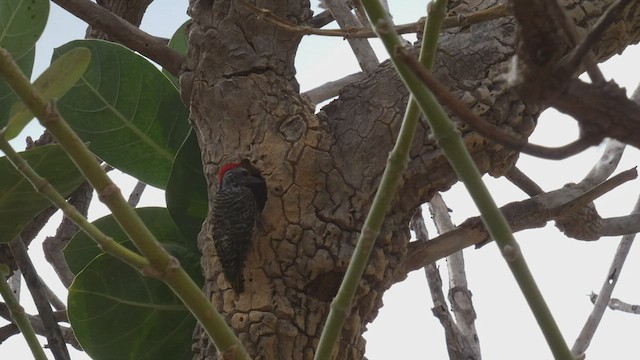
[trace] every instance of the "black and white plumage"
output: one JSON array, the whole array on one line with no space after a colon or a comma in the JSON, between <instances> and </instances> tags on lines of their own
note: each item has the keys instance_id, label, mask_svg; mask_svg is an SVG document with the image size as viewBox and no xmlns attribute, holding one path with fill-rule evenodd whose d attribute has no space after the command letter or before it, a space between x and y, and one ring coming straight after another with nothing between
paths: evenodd
<instances>
[{"instance_id":1,"label":"black and white plumage","mask_svg":"<svg viewBox=\"0 0 640 360\"><path fill-rule=\"evenodd\" d=\"M266 198L266 184L259 172L256 176L240 164L230 163L222 167L219 174L219 189L215 196L212 213L213 227L212 235L217 254L220 260L224 274L236 293L244 292L244 283L243 268L251 245L252 235L258 217L259 211L254 191L256 187L265 189L265 200Z\"/></svg>"}]
</instances>

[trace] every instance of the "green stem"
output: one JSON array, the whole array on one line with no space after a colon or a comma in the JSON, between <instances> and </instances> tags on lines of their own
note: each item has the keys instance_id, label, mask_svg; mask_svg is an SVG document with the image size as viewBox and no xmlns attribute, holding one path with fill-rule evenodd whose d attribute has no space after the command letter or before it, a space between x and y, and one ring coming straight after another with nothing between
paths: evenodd
<instances>
[{"instance_id":1,"label":"green stem","mask_svg":"<svg viewBox=\"0 0 640 360\"><path fill-rule=\"evenodd\" d=\"M97 192L101 201L106 204L121 227L147 260L148 264L141 271L146 275L161 279L173 290L200 322L220 352L233 351L239 359L250 358L234 333L201 290L180 266L176 259L166 252L121 194L120 190L100 167L94 156L58 113L53 103L46 103L17 66L7 51L0 47L0 73L46 129L51 133L65 150Z\"/></svg>"},{"instance_id":2,"label":"green stem","mask_svg":"<svg viewBox=\"0 0 640 360\"><path fill-rule=\"evenodd\" d=\"M538 323L553 354L556 359L574 359L529 269L517 243L506 220L494 201L481 178L481 175L466 148L463 139L431 92L427 90L414 73L403 63L397 57L401 48L392 41L388 41L380 35L401 77L415 98L422 111L426 116L438 144L449 161L459 178L463 182L479 210L485 226L498 245L507 263ZM372 23L387 24L388 20L383 17L374 16L377 12L376 5L377 1L362 1ZM368 8L372 5L373 12Z\"/></svg>"},{"instance_id":3,"label":"green stem","mask_svg":"<svg viewBox=\"0 0 640 360\"><path fill-rule=\"evenodd\" d=\"M411 94L396 143L387 160L387 164L370 210L364 224L351 260L340 288L332 303L328 317L322 332L315 356L315 360L330 359L345 321L349 314L358 284L366 267L370 254L399 185L402 174L408 163L411 145L419 120L420 110ZM434 62L440 28L445 15L446 0L439 0L431 7L426 27L420 54L420 60L424 66L432 67ZM378 3L373 8L377 19L387 19L380 22L374 22L376 31L389 50L402 46L399 37L393 31L393 24L387 16L386 12L379 2L375 0L368 3ZM402 66L393 59L393 52L390 51L394 64ZM405 67L404 71L409 74L410 70Z\"/></svg>"},{"instance_id":4,"label":"green stem","mask_svg":"<svg viewBox=\"0 0 640 360\"><path fill-rule=\"evenodd\" d=\"M4 131L0 131L0 150L5 153L8 159L12 164L33 186L35 190L47 198L57 207L62 210L66 217L72 220L106 252L118 258L136 268L141 270L150 264L143 256L132 251L121 245L100 231L96 226L91 223L73 206L68 203L61 194L57 192L53 186L45 179L39 176L33 169L13 148L9 143L4 136Z\"/></svg>"},{"instance_id":5,"label":"green stem","mask_svg":"<svg viewBox=\"0 0 640 360\"><path fill-rule=\"evenodd\" d=\"M9 273L9 268L4 264L0 264L0 294L4 300L9 310L11 318L18 327L23 336L27 342L30 349L36 360L47 360L46 355L36 336L36 334L23 308L15 298L11 289L5 278Z\"/></svg>"}]
</instances>

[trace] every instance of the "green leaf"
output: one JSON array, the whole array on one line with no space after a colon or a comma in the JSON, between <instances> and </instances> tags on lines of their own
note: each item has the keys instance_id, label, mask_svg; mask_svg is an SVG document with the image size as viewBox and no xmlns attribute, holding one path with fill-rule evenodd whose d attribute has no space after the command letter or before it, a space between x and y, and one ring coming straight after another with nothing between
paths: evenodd
<instances>
[{"instance_id":1,"label":"green leaf","mask_svg":"<svg viewBox=\"0 0 640 360\"><path fill-rule=\"evenodd\" d=\"M7 50L22 71L28 78L31 76L35 54L35 44L45 28L49 12L49 0L1 0L0 5L0 46ZM12 105L20 100L5 81L0 81L0 128L5 126L9 117L9 111Z\"/></svg>"},{"instance_id":2,"label":"green leaf","mask_svg":"<svg viewBox=\"0 0 640 360\"><path fill-rule=\"evenodd\" d=\"M142 220L160 243L174 256L179 260L187 272L196 280L201 278L200 264L199 260L194 263L190 256L200 257L195 243L184 239L181 233L171 218L166 208L156 207L136 208L135 210ZM65 259L72 273L77 274L103 252L96 243L80 230L70 241L64 250ZM136 248L111 214L93 222L101 231L111 237L117 242L123 244L132 250ZM186 255L187 259L183 259Z\"/></svg>"},{"instance_id":3,"label":"green leaf","mask_svg":"<svg viewBox=\"0 0 640 360\"><path fill-rule=\"evenodd\" d=\"M36 192L32 185L16 170L6 157L1 157L0 162L0 208L0 243L10 241L40 212L51 205L48 199ZM47 179L65 198L82 183L83 178L71 160L59 145L47 145L20 153L29 164L39 175Z\"/></svg>"},{"instance_id":4,"label":"green leaf","mask_svg":"<svg viewBox=\"0 0 640 360\"><path fill-rule=\"evenodd\" d=\"M191 20L188 20L180 26L173 35L170 40L168 45L171 49L175 50L181 54L186 55L188 46L186 32L186 28ZM167 70L163 69L162 71L164 75L168 77L178 90L179 88L179 83L178 78L169 73Z\"/></svg>"},{"instance_id":5,"label":"green leaf","mask_svg":"<svg viewBox=\"0 0 640 360\"><path fill-rule=\"evenodd\" d=\"M80 81L57 103L59 111L83 140L90 143L90 150L106 162L124 172L148 184L164 189L168 180L174 157L189 131L188 113L180 98L177 90L166 77L149 62L121 45L97 40L79 40L68 43L54 51L54 59L76 47L86 47L92 52L92 62Z\"/></svg>"},{"instance_id":6,"label":"green leaf","mask_svg":"<svg viewBox=\"0 0 640 360\"><path fill-rule=\"evenodd\" d=\"M191 353L191 334L196 320L168 287L160 281L143 276L140 272L101 252L97 245L83 233L79 231L65 248L64 254L71 271L77 275L69 291L69 318L80 344L93 359L187 359ZM164 247L175 257L198 284L203 284L200 266L200 254L184 240L170 218L165 208L139 208L137 213ZM135 248L110 214L93 222L102 231L118 242L130 248Z\"/></svg>"},{"instance_id":7,"label":"green leaf","mask_svg":"<svg viewBox=\"0 0 640 360\"><path fill-rule=\"evenodd\" d=\"M18 57L31 50L41 35L45 27L49 13L49 0L2 0L0 3L0 45L8 51L14 58Z\"/></svg>"},{"instance_id":8,"label":"green leaf","mask_svg":"<svg viewBox=\"0 0 640 360\"><path fill-rule=\"evenodd\" d=\"M192 241L195 245L197 236L208 213L208 204L207 183L204 174L200 151L195 132L192 130L177 154L165 193L167 208L173 220L187 241Z\"/></svg>"},{"instance_id":9,"label":"green leaf","mask_svg":"<svg viewBox=\"0 0 640 360\"><path fill-rule=\"evenodd\" d=\"M89 65L91 57L91 52L85 48L76 48L59 57L45 72L40 75L33 85L45 101L55 98L61 98L72 86L76 84ZM9 121L5 135L8 140L15 138L33 118L31 111L21 102L13 107L11 112L13 116Z\"/></svg>"},{"instance_id":10,"label":"green leaf","mask_svg":"<svg viewBox=\"0 0 640 360\"><path fill-rule=\"evenodd\" d=\"M77 276L69 290L68 303L68 316L76 337L84 350L95 360L134 359L191 359L191 337L196 321L189 311L165 284L158 280L143 277L140 272L105 254L97 257Z\"/></svg>"}]
</instances>

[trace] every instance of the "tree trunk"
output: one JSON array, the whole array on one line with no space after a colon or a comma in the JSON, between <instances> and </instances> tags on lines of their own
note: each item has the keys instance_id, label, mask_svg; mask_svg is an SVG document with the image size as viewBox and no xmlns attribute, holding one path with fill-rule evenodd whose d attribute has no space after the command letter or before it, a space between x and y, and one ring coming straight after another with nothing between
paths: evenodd
<instances>
[{"instance_id":1,"label":"tree trunk","mask_svg":"<svg viewBox=\"0 0 640 360\"><path fill-rule=\"evenodd\" d=\"M301 95L295 77L294 60L300 37L257 18L235 0L191 0L189 11L194 23L190 26L188 60L180 80L184 102L190 106L191 116L203 153L204 168L210 182L209 202L217 190L216 175L222 164L248 157L267 179L269 198L262 215L263 229L256 231L245 268L246 290L237 296L224 277L212 243L210 221L206 221L199 237L206 293L238 334L252 356L259 359L312 359L332 299L338 288L400 126L408 96L407 91L387 61L362 81L346 88L338 98L317 114ZM373 251L336 351L336 359L359 359L364 357L365 343L362 335L382 304L382 295L393 283L407 276L400 271L410 237L408 224L415 208L430 199L434 192L449 189L457 180L423 120L416 136L404 180ZM542 107L522 102L500 78L508 69L514 50L515 21L510 17L443 33L437 59L436 76L476 112L508 132L526 138L533 130ZM515 162L518 154L486 140L459 124L467 145L482 172L501 177ZM308 1L275 1L258 3L280 17L301 25L311 17ZM592 23L612 1L583 1L582 11L571 11L580 26ZM628 27L628 36L595 49L599 59L607 57L638 39L637 27ZM199 327L194 334L196 359L215 359L215 349ZM638 7L636 3L628 13L629 22L638 17ZM484 9L496 1L476 1Z\"/></svg>"}]
</instances>

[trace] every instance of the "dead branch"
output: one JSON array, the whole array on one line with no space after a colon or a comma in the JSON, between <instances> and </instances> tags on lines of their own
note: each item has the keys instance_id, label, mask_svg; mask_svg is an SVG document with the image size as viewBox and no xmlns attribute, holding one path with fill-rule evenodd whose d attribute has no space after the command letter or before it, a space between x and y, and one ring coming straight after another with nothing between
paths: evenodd
<instances>
[{"instance_id":1,"label":"dead branch","mask_svg":"<svg viewBox=\"0 0 640 360\"><path fill-rule=\"evenodd\" d=\"M462 344L470 346L469 349L463 349L466 356L462 359L480 359L481 355L479 341L479 337L475 325L476 314L472 300L472 294L468 287L464 259L462 250L447 257L447 265L449 276L449 286L448 299L452 309L460 334L466 341ZM429 208L439 234L445 233L454 229L455 227L451 220L448 208L438 192L429 203Z\"/></svg>"},{"instance_id":2,"label":"dead branch","mask_svg":"<svg viewBox=\"0 0 640 360\"><path fill-rule=\"evenodd\" d=\"M57 321L54 317L45 287L43 286L27 252L27 249L19 236L9 243L16 262L24 278L38 312L43 325L43 330L48 342L48 345L56 360L70 360L70 356L64 339Z\"/></svg>"},{"instance_id":3,"label":"dead branch","mask_svg":"<svg viewBox=\"0 0 640 360\"><path fill-rule=\"evenodd\" d=\"M371 73L376 69L379 64L379 62L372 47L367 39L347 38L349 44L353 52L356 57L361 68L366 73ZM334 18L342 29L346 29L361 26L360 22L356 18L352 13L350 8L343 0L324 0L324 3L332 14Z\"/></svg>"},{"instance_id":4,"label":"dead branch","mask_svg":"<svg viewBox=\"0 0 640 360\"><path fill-rule=\"evenodd\" d=\"M618 175L588 191L576 186L566 186L560 189L539 195L523 201L510 203L500 208L514 232L544 226L548 221L571 212L610 190L637 175L636 170L632 169ZM415 241L409 244L407 255L402 265L405 270L400 273L407 273L421 268L428 263L436 261L467 247L489 241L490 237L479 217L473 217L466 220L455 229L439 236L427 242ZM630 223L630 227L626 229L627 233L634 233L640 231L640 223Z\"/></svg>"},{"instance_id":5,"label":"dead branch","mask_svg":"<svg viewBox=\"0 0 640 360\"><path fill-rule=\"evenodd\" d=\"M603 315L607 304L608 304L631 246L635 237L635 233L623 236L615 255L604 282L600 290L600 294L594 303L594 307L575 342L572 348L573 354L580 355L585 352L593 337ZM638 200L631 214L638 214L640 211L640 197Z\"/></svg>"},{"instance_id":6,"label":"dead branch","mask_svg":"<svg viewBox=\"0 0 640 360\"><path fill-rule=\"evenodd\" d=\"M477 359L468 340L463 334L451 315L442 288L442 281L439 270L434 262L426 265L424 268L433 303L432 313L439 320L445 331L445 338L450 359ZM417 208L412 218L410 227L416 234L416 236L419 240L428 242L428 235L421 208Z\"/></svg>"}]
</instances>

